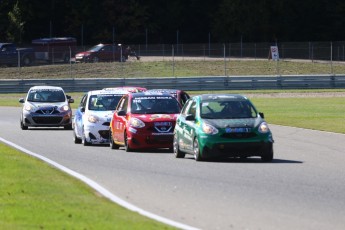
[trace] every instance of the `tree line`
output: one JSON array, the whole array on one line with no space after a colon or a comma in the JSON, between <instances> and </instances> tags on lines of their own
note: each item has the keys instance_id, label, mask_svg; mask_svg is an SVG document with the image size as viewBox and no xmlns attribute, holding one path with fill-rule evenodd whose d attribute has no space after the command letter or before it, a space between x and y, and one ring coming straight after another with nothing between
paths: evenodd
<instances>
[{"instance_id":1,"label":"tree line","mask_svg":"<svg viewBox=\"0 0 345 230\"><path fill-rule=\"evenodd\" d=\"M181 43L234 42L238 41L247 42L312 41L333 41L344 40L345 34L345 2L341 0L302 0L207 0L34 0L0 0L0 42L30 43L32 39L51 37L62 37L67 36L76 37L79 45L93 44L101 42L108 42L134 44L156 43L167 44Z\"/></svg>"}]
</instances>

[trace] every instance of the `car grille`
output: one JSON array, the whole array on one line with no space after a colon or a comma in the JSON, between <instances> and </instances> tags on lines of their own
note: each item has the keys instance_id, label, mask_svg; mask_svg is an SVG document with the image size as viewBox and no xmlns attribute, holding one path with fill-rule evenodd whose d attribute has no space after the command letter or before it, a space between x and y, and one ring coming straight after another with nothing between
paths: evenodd
<instances>
[{"instance_id":1,"label":"car grille","mask_svg":"<svg viewBox=\"0 0 345 230\"><path fill-rule=\"evenodd\" d=\"M221 135L221 137L226 138L241 139L252 138L257 136L256 133L252 133L253 132L249 133L225 133Z\"/></svg>"},{"instance_id":2,"label":"car grille","mask_svg":"<svg viewBox=\"0 0 345 230\"><path fill-rule=\"evenodd\" d=\"M170 135L153 135L147 138L146 141L146 142L150 144L157 143L155 144L160 143L172 143L173 141L173 136L172 134Z\"/></svg>"},{"instance_id":3,"label":"car grille","mask_svg":"<svg viewBox=\"0 0 345 230\"><path fill-rule=\"evenodd\" d=\"M36 111L37 114L45 114L43 115L52 114L59 114L60 112L53 107L48 107L50 108L43 108Z\"/></svg>"},{"instance_id":4,"label":"car grille","mask_svg":"<svg viewBox=\"0 0 345 230\"><path fill-rule=\"evenodd\" d=\"M109 139L109 134L110 136L109 130L101 130L97 133L99 133L101 137L105 139Z\"/></svg>"},{"instance_id":5,"label":"car grille","mask_svg":"<svg viewBox=\"0 0 345 230\"><path fill-rule=\"evenodd\" d=\"M47 117L35 117L31 118L33 119L35 123L40 124L60 124L63 118L64 117L58 117L51 116Z\"/></svg>"}]
</instances>

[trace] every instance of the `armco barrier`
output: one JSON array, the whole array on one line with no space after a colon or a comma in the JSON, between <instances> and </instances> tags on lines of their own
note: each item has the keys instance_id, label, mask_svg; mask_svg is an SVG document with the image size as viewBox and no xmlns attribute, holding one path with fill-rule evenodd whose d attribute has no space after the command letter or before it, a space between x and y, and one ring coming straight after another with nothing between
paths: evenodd
<instances>
[{"instance_id":1,"label":"armco barrier","mask_svg":"<svg viewBox=\"0 0 345 230\"><path fill-rule=\"evenodd\" d=\"M20 93L27 92L31 86L40 85L49 85L60 86L67 92L85 92L91 90L100 89L108 87L129 86L138 86L145 87L149 89L160 88L175 88L190 91L234 90L247 90L270 89L328 89L345 88L345 75L300 75L292 76L212 76L196 77L156 78L94 78L72 79L56 79L4 80L0 80L0 93Z\"/></svg>"}]
</instances>

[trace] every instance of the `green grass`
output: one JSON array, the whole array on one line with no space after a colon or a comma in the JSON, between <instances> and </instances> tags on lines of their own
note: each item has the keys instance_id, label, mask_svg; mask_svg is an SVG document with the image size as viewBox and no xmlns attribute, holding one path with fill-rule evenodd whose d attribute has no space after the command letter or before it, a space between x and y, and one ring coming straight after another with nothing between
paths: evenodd
<instances>
[{"instance_id":1,"label":"green grass","mask_svg":"<svg viewBox=\"0 0 345 230\"><path fill-rule=\"evenodd\" d=\"M327 131L339 133L345 133L345 105L343 97L327 97L323 98L251 98L252 101L261 112L262 110L268 123L290 126L310 129Z\"/></svg>"},{"instance_id":2,"label":"green grass","mask_svg":"<svg viewBox=\"0 0 345 230\"><path fill-rule=\"evenodd\" d=\"M111 229L175 229L171 227L157 222L130 211L111 202L81 182L38 160L11 148L4 144L0 143L0 172L1 176L0 185L0 229Z\"/></svg>"},{"instance_id":3,"label":"green grass","mask_svg":"<svg viewBox=\"0 0 345 230\"><path fill-rule=\"evenodd\" d=\"M284 75L307 74L345 74L345 64L341 63L335 63L325 62L321 63L305 61L306 62L286 61L283 60L278 62L267 60L240 60L226 59L226 61L219 59L210 61L200 60L177 59L173 62L167 58L160 57L157 61L146 61L144 56L141 61L131 61L123 63L113 62L115 63L92 63L62 64L50 65L32 66L19 68L15 67L9 68L1 68L0 75L0 79L25 79L76 78L137 78L144 77L201 76L222 76L226 75L231 76L254 75Z\"/></svg>"}]
</instances>

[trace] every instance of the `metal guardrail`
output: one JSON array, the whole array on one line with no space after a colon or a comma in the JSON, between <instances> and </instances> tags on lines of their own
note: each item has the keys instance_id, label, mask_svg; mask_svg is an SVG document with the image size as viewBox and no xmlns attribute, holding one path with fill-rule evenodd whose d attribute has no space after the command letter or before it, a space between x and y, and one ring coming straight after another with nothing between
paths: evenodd
<instances>
[{"instance_id":1,"label":"metal guardrail","mask_svg":"<svg viewBox=\"0 0 345 230\"><path fill-rule=\"evenodd\" d=\"M294 76L291 75L287 76L216 76L196 77L156 78L104 78L62 79L34 79L0 80L0 93L22 93L27 92L30 87L37 85L49 85L60 86L67 92L84 92L108 87L129 86L138 86L145 87L149 89L162 88L174 88L189 91L201 91L224 90L248 90L271 89L328 89L345 88L345 75L298 75Z\"/></svg>"}]
</instances>

